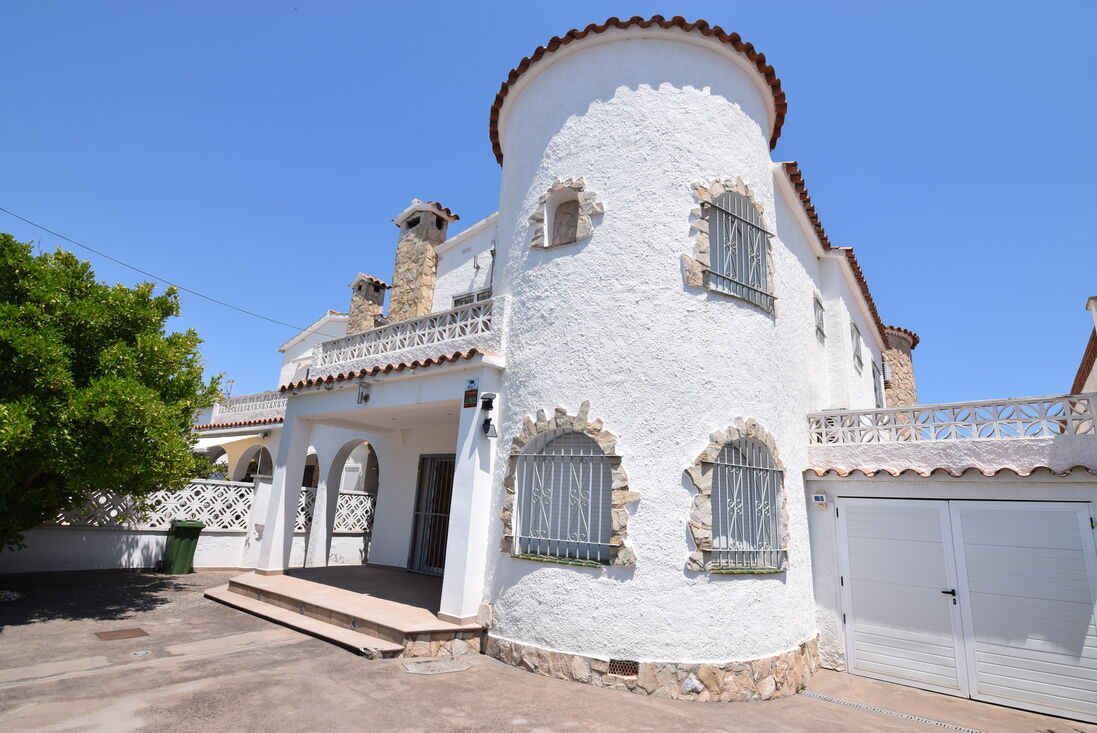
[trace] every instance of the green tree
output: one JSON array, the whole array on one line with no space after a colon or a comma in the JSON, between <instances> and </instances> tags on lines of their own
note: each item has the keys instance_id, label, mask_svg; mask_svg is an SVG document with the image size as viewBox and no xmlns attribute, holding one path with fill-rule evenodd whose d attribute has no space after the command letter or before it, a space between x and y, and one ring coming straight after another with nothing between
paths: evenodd
<instances>
[{"instance_id":1,"label":"green tree","mask_svg":"<svg viewBox=\"0 0 1097 733\"><path fill-rule=\"evenodd\" d=\"M34 256L29 244L17 242L11 235L0 233L0 549L21 547L23 531L57 519L59 513L84 507L94 490L128 494L140 504L152 491L181 489L189 479L209 471L209 461L192 453L192 415L215 400L220 378L205 379L198 347L201 341L193 330L168 334L165 323L180 312L178 295L174 287L157 296L151 283L141 283L132 288L98 282L88 263L65 251Z\"/></svg>"}]
</instances>

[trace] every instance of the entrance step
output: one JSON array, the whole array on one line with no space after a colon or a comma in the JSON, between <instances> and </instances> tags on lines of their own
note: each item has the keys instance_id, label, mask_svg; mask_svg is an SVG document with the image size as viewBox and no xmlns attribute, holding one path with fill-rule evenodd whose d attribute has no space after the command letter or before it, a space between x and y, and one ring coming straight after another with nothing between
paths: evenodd
<instances>
[{"instance_id":1,"label":"entrance step","mask_svg":"<svg viewBox=\"0 0 1097 733\"><path fill-rule=\"evenodd\" d=\"M427 657L480 652L484 629L479 624L456 624L441 620L427 608L398 602L288 575L264 575L247 573L230 579L228 585L207 592L207 597L320 637L371 656ZM375 654L361 649L381 650ZM361 638L368 640L363 646Z\"/></svg>"},{"instance_id":2,"label":"entrance step","mask_svg":"<svg viewBox=\"0 0 1097 733\"><path fill-rule=\"evenodd\" d=\"M370 658L386 658L400 656L404 650L403 646L390 641L314 619L244 595L230 591L228 584L206 590L204 596L211 599L346 648Z\"/></svg>"}]
</instances>

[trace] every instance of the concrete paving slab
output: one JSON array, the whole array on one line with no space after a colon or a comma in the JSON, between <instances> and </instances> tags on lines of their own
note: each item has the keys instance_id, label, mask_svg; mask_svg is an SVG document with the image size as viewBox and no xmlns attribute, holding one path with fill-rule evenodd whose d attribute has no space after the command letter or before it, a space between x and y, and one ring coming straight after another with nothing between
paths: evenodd
<instances>
[{"instance_id":1,"label":"concrete paving slab","mask_svg":"<svg viewBox=\"0 0 1097 733\"><path fill-rule=\"evenodd\" d=\"M821 731L935 733L945 729L800 696L767 702L722 704L661 700L540 677L482 656L467 656L468 669L440 675L409 675L402 660L367 660L339 648L201 598L204 589L226 583L226 574L198 574L177 579L129 578L117 573L81 573L17 581L0 576L0 587L28 593L23 609L0 603L0 731L191 731L201 729L244 731L505 731L548 732L697 731ZM1092 733L1096 727L833 673L822 673L810 686L830 695L997 733ZM119 619L149 631L149 637L102 643L88 632L119 627ZM151 652L139 658L130 654L138 650Z\"/></svg>"}]
</instances>

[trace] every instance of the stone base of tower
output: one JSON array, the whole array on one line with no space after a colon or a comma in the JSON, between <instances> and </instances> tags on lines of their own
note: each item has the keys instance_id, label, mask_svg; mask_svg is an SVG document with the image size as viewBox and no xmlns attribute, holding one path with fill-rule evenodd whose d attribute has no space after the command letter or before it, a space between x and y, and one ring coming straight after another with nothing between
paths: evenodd
<instances>
[{"instance_id":1,"label":"stone base of tower","mask_svg":"<svg viewBox=\"0 0 1097 733\"><path fill-rule=\"evenodd\" d=\"M633 671L621 668L632 664L552 651L490 636L486 640L485 653L503 662L540 675L662 698L726 702L774 699L796 694L819 668L818 639L813 637L788 652L766 658L718 664L699 664L664 662L640 662Z\"/></svg>"}]
</instances>

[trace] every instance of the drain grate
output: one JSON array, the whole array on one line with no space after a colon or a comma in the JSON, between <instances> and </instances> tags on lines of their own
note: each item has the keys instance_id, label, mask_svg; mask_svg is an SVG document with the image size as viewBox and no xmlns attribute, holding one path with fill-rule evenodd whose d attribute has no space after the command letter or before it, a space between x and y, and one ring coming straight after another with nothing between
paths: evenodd
<instances>
[{"instance_id":1,"label":"drain grate","mask_svg":"<svg viewBox=\"0 0 1097 733\"><path fill-rule=\"evenodd\" d=\"M983 733L982 731L913 715L898 712L863 704L831 697L803 689L799 694L829 702L899 718L918 722L964 733Z\"/></svg>"},{"instance_id":2,"label":"drain grate","mask_svg":"<svg viewBox=\"0 0 1097 733\"><path fill-rule=\"evenodd\" d=\"M148 633L139 628L131 628L111 631L97 632L95 634L100 640L107 641L143 637L148 636Z\"/></svg>"}]
</instances>

